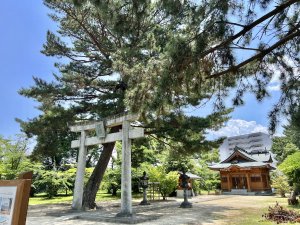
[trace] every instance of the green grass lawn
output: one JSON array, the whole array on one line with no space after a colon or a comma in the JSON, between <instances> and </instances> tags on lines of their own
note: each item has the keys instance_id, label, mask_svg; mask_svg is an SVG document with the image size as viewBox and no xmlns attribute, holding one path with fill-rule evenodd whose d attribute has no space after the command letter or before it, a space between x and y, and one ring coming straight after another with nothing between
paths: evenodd
<instances>
[{"instance_id":1,"label":"green grass lawn","mask_svg":"<svg viewBox=\"0 0 300 225\"><path fill-rule=\"evenodd\" d=\"M68 195L62 194L64 193L59 193L59 195L51 199L47 198L46 194L44 193L40 193L42 194L36 194L36 196L29 199L29 205L49 204L69 203L71 204L73 197L72 193ZM113 195L107 193L106 191L101 190L97 193L96 197L96 201L104 201L117 200L121 198L121 193L119 192L117 192L117 196L111 196ZM140 194L133 194L133 199L141 199L142 197L142 193L138 193Z\"/></svg>"},{"instance_id":2,"label":"green grass lawn","mask_svg":"<svg viewBox=\"0 0 300 225\"><path fill-rule=\"evenodd\" d=\"M242 218L237 218L233 219L230 224L233 225L276 225L277 223L272 221L268 221L264 218L261 215L266 212L267 212L267 210L263 210L263 211L252 209L254 210L244 209L242 211L241 209L241 214L244 215ZM282 223L285 224L300 224L298 223Z\"/></svg>"},{"instance_id":3,"label":"green grass lawn","mask_svg":"<svg viewBox=\"0 0 300 225\"><path fill-rule=\"evenodd\" d=\"M287 199L288 198L282 198L277 196L273 196L275 197L270 199L266 201L259 201L254 203L252 203L256 205L256 207L250 207L245 209L241 209L238 214L240 215L238 216L233 216L228 218L228 222L232 225L276 225L277 223L272 221L268 221L263 217L262 216L263 214L268 212L268 207L270 206L274 207L277 201L281 206L285 208L297 211L300 213L300 209L299 206L288 206ZM283 223L286 224L300 224L298 223Z\"/></svg>"},{"instance_id":4,"label":"green grass lawn","mask_svg":"<svg viewBox=\"0 0 300 225\"><path fill-rule=\"evenodd\" d=\"M47 199L46 194L41 193L43 194L38 194L34 197L31 197L29 200L29 205L49 204L67 203L71 203L73 198L73 196L72 194L68 195L60 194L57 196L51 199ZM113 196L110 194L108 194L104 191L100 191L97 193L96 200L97 201L104 201L115 200L120 199L120 195L121 194L117 193L117 196Z\"/></svg>"}]
</instances>

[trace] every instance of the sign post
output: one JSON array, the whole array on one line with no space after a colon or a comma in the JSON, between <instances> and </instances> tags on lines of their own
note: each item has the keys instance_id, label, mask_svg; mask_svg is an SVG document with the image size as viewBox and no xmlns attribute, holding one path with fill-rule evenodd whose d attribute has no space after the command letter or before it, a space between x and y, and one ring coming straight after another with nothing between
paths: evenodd
<instances>
[{"instance_id":1,"label":"sign post","mask_svg":"<svg viewBox=\"0 0 300 225\"><path fill-rule=\"evenodd\" d=\"M0 180L0 224L7 225L25 225L26 221L28 206L30 191L31 186L32 172L28 172L20 175L18 180Z\"/></svg>"}]
</instances>

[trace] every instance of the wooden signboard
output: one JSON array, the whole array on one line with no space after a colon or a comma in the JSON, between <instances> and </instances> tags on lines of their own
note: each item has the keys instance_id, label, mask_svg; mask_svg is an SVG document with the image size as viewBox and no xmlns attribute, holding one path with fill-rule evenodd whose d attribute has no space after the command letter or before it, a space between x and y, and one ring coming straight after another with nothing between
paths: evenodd
<instances>
[{"instance_id":1,"label":"wooden signboard","mask_svg":"<svg viewBox=\"0 0 300 225\"><path fill-rule=\"evenodd\" d=\"M24 173L20 175L18 180L0 180L0 225L25 225L26 221L27 211L31 185L32 172L27 172L29 173Z\"/></svg>"}]
</instances>

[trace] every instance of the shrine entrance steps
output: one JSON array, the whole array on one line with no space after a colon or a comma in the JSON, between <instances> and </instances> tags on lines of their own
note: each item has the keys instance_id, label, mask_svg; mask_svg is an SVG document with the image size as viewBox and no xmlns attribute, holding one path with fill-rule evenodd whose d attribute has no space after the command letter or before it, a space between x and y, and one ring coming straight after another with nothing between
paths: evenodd
<instances>
[{"instance_id":1,"label":"shrine entrance steps","mask_svg":"<svg viewBox=\"0 0 300 225\"><path fill-rule=\"evenodd\" d=\"M221 194L228 195L256 195L256 192L248 192L247 189L233 189L229 192L224 192Z\"/></svg>"},{"instance_id":2,"label":"shrine entrance steps","mask_svg":"<svg viewBox=\"0 0 300 225\"><path fill-rule=\"evenodd\" d=\"M224 195L243 195L252 196L256 195L263 196L268 196L273 195L273 193L270 189L270 191L252 192L248 192L247 189L232 189L231 191L223 192L221 193Z\"/></svg>"}]
</instances>

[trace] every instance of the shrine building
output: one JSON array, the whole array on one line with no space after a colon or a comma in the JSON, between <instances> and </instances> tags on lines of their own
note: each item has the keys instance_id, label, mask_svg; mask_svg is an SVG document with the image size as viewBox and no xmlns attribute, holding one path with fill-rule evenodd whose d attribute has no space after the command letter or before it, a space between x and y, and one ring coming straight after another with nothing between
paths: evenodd
<instances>
[{"instance_id":1,"label":"shrine building","mask_svg":"<svg viewBox=\"0 0 300 225\"><path fill-rule=\"evenodd\" d=\"M269 174L271 170L275 169L272 156L270 152L266 150L248 152L245 150L236 146L233 151L231 155L224 160L217 164L209 166L210 169L220 172L221 184L222 193L241 194L271 193L270 178Z\"/></svg>"}]
</instances>

